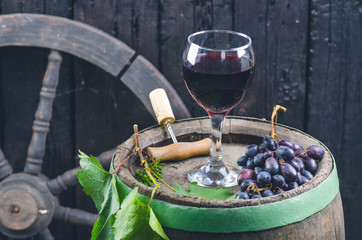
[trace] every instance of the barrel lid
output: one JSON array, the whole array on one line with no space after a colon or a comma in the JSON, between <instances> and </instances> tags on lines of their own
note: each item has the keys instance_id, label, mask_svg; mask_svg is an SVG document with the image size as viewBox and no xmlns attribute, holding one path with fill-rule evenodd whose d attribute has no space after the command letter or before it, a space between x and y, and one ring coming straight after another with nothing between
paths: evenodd
<instances>
[{"instance_id":1,"label":"barrel lid","mask_svg":"<svg viewBox=\"0 0 362 240\"><path fill-rule=\"evenodd\" d=\"M277 131L279 137L300 143L306 147L313 144L322 146L326 153L324 158L319 164L318 170L314 178L307 183L295 189L273 196L259 199L241 200L211 200L180 195L166 191L157 191L151 205L162 226L188 231L209 232L233 232L256 231L283 226L302 220L325 208L335 197L339 191L339 182L333 156L324 144L305 133L290 127L278 124ZM259 119L239 117L228 117L225 122L224 135L227 141L234 141L238 139L257 139L269 134L271 122ZM145 186L134 179L132 171L136 158L132 161L119 169L117 185L120 191L127 195L135 186L139 186L140 199L147 202L153 188ZM196 135L205 135L208 131L209 120L204 118L182 120L175 122L173 126L176 136L179 129L182 129L180 136ZM141 147L156 145L165 139L165 133L157 125L140 132ZM125 158L134 147L133 138L130 138L120 146L115 155L114 166Z\"/></svg>"}]
</instances>

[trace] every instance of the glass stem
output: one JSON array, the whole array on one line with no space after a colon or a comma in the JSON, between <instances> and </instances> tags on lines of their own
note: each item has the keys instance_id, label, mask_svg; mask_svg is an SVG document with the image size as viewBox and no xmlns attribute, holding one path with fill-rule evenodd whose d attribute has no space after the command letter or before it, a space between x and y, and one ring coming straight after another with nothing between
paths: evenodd
<instances>
[{"instance_id":1,"label":"glass stem","mask_svg":"<svg viewBox=\"0 0 362 240\"><path fill-rule=\"evenodd\" d=\"M211 134L210 138L211 138L210 159L210 167L218 169L224 165L222 161L221 146L222 131L222 127L225 116L224 114L210 114L211 124L212 128L211 130ZM216 147L219 146L219 148Z\"/></svg>"}]
</instances>

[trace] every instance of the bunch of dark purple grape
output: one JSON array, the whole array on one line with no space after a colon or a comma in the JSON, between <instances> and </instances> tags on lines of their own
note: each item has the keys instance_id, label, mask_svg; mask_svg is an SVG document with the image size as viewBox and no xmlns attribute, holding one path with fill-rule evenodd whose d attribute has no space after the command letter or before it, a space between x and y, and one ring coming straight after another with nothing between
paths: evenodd
<instances>
[{"instance_id":1,"label":"bunch of dark purple grape","mask_svg":"<svg viewBox=\"0 0 362 240\"><path fill-rule=\"evenodd\" d=\"M301 145L287 140L276 141L273 137L265 136L260 146L254 144L247 147L244 155L237 159L237 164L243 168L238 177L237 181L241 188L237 195L236 199L251 199L272 196L295 188L306 183L313 178L318 166L317 162L323 159L324 155L324 150L320 146L312 145L305 151Z\"/></svg>"}]
</instances>

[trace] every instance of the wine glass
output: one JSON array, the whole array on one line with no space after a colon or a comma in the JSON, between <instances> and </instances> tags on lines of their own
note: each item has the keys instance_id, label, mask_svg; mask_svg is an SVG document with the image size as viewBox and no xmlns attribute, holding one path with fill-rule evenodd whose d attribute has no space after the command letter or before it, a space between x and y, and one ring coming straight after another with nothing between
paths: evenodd
<instances>
[{"instance_id":1,"label":"wine glass","mask_svg":"<svg viewBox=\"0 0 362 240\"><path fill-rule=\"evenodd\" d=\"M232 31L224 30L207 30L194 33L188 37L186 46L183 55L183 74L185 83L190 93L196 102L205 109L211 120L211 142L210 155L207 163L196 171L187 174L189 181L194 182L201 186L210 187L229 187L237 185L237 177L238 173L225 165L222 158L221 149L221 145L222 127L225 116L241 101L250 87L253 80L255 63L254 58L254 54L250 37L244 34Z\"/></svg>"}]
</instances>

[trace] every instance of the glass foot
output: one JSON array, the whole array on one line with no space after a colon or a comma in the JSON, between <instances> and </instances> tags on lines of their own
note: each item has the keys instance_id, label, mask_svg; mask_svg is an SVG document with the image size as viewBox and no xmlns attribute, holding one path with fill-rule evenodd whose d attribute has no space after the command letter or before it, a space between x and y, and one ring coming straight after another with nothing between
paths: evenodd
<instances>
[{"instance_id":1,"label":"glass foot","mask_svg":"<svg viewBox=\"0 0 362 240\"><path fill-rule=\"evenodd\" d=\"M237 171L224 167L224 166L220 168L214 169L208 164L203 166L198 170L197 171L188 173L188 180L191 182L197 182L197 185L205 187L232 187L237 185L237 177L239 173Z\"/></svg>"}]
</instances>

